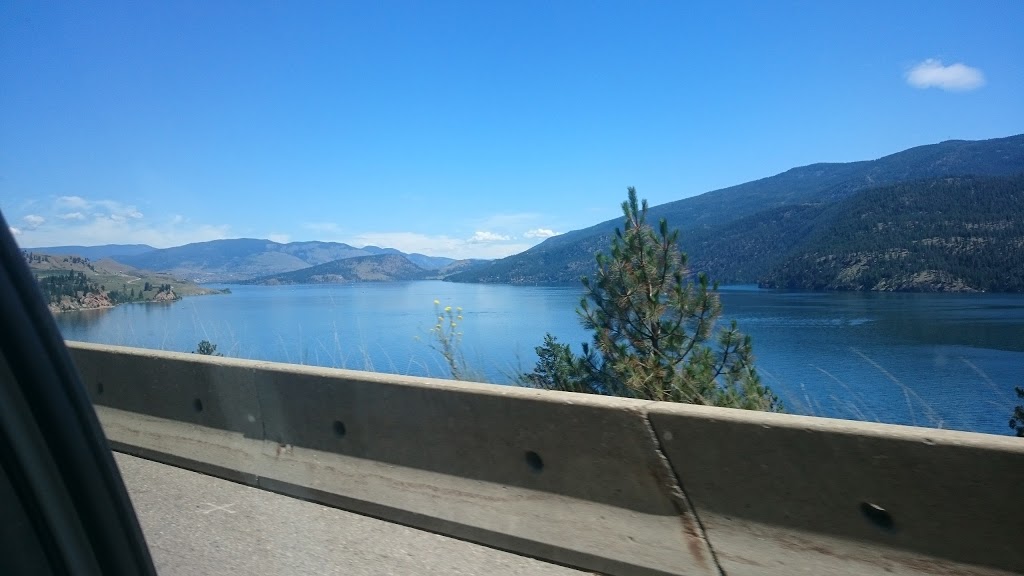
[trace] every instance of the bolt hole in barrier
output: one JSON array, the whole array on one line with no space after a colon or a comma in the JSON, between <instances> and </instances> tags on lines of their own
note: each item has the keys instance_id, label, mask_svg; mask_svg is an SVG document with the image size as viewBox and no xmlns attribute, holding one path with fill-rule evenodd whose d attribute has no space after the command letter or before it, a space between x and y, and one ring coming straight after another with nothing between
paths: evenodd
<instances>
[{"instance_id":1,"label":"bolt hole in barrier","mask_svg":"<svg viewBox=\"0 0 1024 576\"><path fill-rule=\"evenodd\" d=\"M539 472L543 470L544 464L542 459L539 454L533 451L527 451L525 454L525 459L529 467L535 472Z\"/></svg>"},{"instance_id":2,"label":"bolt hole in barrier","mask_svg":"<svg viewBox=\"0 0 1024 576\"><path fill-rule=\"evenodd\" d=\"M343 438L346 434L346 428L343 422L336 420L333 424L333 430L335 435L339 438Z\"/></svg>"},{"instance_id":3,"label":"bolt hole in barrier","mask_svg":"<svg viewBox=\"0 0 1024 576\"><path fill-rule=\"evenodd\" d=\"M203 410L203 404L201 400L202 399L196 398L193 402L193 406L195 411L198 412L202 412Z\"/></svg>"},{"instance_id":4,"label":"bolt hole in barrier","mask_svg":"<svg viewBox=\"0 0 1024 576\"><path fill-rule=\"evenodd\" d=\"M891 530L894 526L894 521L890 513L879 505L867 502L862 502L860 508L862 513L871 523L880 528L887 530Z\"/></svg>"}]
</instances>

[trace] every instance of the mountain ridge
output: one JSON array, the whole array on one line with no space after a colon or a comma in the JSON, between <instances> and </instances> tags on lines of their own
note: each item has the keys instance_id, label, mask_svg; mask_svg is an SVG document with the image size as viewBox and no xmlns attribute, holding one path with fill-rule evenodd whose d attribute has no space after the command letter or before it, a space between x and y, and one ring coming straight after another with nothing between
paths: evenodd
<instances>
[{"instance_id":1,"label":"mountain ridge","mask_svg":"<svg viewBox=\"0 0 1024 576\"><path fill-rule=\"evenodd\" d=\"M97 260L123 255L135 255L157 250L154 246L143 244L104 244L106 245L87 246L73 245L26 248L23 250L58 256L77 256Z\"/></svg>"},{"instance_id":2,"label":"mountain ridge","mask_svg":"<svg viewBox=\"0 0 1024 576\"><path fill-rule=\"evenodd\" d=\"M285 284L326 284L364 282L381 282L402 281L426 279L431 272L415 264L403 254L384 253L340 259L293 271L259 277L241 283L248 284L280 285Z\"/></svg>"},{"instance_id":3,"label":"mountain ridge","mask_svg":"<svg viewBox=\"0 0 1024 576\"><path fill-rule=\"evenodd\" d=\"M1024 172L1024 134L1009 137L977 141L953 140L911 148L875 159L844 163L819 163L793 168L772 176L651 207L649 217L651 223L665 217L671 228L681 228L681 248L690 255L691 271L709 273L713 279L725 282L757 282L759 274L781 261L785 254L765 253L752 234L728 227L747 217L752 223L770 222L782 212L801 206L834 204L862 190L894 183L934 177L971 175L1002 176ZM607 249L620 219L613 219L549 239L525 251L449 277L450 281L541 285L546 284L576 284L581 276L592 274L595 269L594 253ZM724 247L720 239L724 232L732 232L734 243ZM770 240L781 241L777 233Z\"/></svg>"},{"instance_id":4,"label":"mountain ridge","mask_svg":"<svg viewBox=\"0 0 1024 576\"><path fill-rule=\"evenodd\" d=\"M428 256L421 254L406 254L396 249L371 246L356 248L346 243L310 241L280 243L265 239L239 238L194 243L133 255L121 255L113 257L116 261L138 268L163 272L190 279L199 283L244 281L271 275L290 272L342 259L385 254L402 256L419 267L429 270L438 270L456 261L450 258Z\"/></svg>"}]
</instances>

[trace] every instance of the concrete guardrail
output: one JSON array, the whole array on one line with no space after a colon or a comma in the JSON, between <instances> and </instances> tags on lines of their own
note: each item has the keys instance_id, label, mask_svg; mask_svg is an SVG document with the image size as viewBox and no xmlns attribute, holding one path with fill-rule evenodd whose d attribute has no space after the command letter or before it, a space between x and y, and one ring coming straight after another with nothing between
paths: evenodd
<instances>
[{"instance_id":1,"label":"concrete guardrail","mask_svg":"<svg viewBox=\"0 0 1024 576\"><path fill-rule=\"evenodd\" d=\"M1008 437L692 406L68 342L112 446L117 450L400 523L571 566L609 574L999 574L1024 572L1024 441Z\"/></svg>"}]
</instances>

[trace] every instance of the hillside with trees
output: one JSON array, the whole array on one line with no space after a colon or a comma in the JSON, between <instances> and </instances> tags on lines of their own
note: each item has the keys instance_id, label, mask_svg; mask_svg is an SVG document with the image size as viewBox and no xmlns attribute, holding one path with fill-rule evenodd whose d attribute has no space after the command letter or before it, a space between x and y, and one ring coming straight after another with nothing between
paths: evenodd
<instances>
[{"instance_id":1,"label":"hillside with trees","mask_svg":"<svg viewBox=\"0 0 1024 576\"><path fill-rule=\"evenodd\" d=\"M724 283L753 283L782 263L818 225L816 219L823 217L830 207L862 191L898 183L953 176L1010 176L1024 172L1024 134L1005 138L980 141L951 141L914 148L872 161L816 164L792 169L778 175L650 208L651 217L670 221L681 227L680 246L690 257L690 267L695 272L705 272ZM554 237L526 251L449 277L452 281L522 284L576 284L581 276L593 274L597 269L593 254L610 243L617 220L609 221Z\"/></svg>"},{"instance_id":2,"label":"hillside with trees","mask_svg":"<svg viewBox=\"0 0 1024 576\"><path fill-rule=\"evenodd\" d=\"M243 282L249 284L279 285L284 284L318 284L418 280L427 278L431 272L414 264L403 255L393 254L381 254L377 255L341 259L290 272L266 276Z\"/></svg>"},{"instance_id":3,"label":"hillside with trees","mask_svg":"<svg viewBox=\"0 0 1024 576\"><path fill-rule=\"evenodd\" d=\"M73 255L54 255L23 251L23 255L35 278L43 297L53 313L87 309L108 308L118 304L136 302L162 302L175 301L186 295L215 294L220 291L202 287L164 275L141 271L107 260L94 262L87 258Z\"/></svg>"},{"instance_id":4,"label":"hillside with trees","mask_svg":"<svg viewBox=\"0 0 1024 576\"><path fill-rule=\"evenodd\" d=\"M821 290L926 291L985 291L1024 292L1024 179L1023 175L1014 177L969 177L929 179L872 189L853 196L833 206L810 222L811 231L789 254L785 261L766 273L760 282L763 287Z\"/></svg>"},{"instance_id":5,"label":"hillside with trees","mask_svg":"<svg viewBox=\"0 0 1024 576\"><path fill-rule=\"evenodd\" d=\"M132 255L116 256L117 261L138 268L163 272L199 283L222 282L240 282L295 271L344 259L388 255L403 256L421 269L436 270L456 262L450 258L404 253L392 248L369 246L358 248L342 243L317 241L281 243L268 240L243 238L218 240L189 244Z\"/></svg>"}]
</instances>

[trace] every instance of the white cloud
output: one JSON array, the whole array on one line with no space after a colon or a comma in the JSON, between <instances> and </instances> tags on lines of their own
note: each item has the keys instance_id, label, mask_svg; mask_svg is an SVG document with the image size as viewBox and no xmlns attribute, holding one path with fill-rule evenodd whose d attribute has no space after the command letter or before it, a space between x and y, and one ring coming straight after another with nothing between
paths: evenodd
<instances>
[{"instance_id":1,"label":"white cloud","mask_svg":"<svg viewBox=\"0 0 1024 576\"><path fill-rule=\"evenodd\" d=\"M538 228L529 230L522 235L526 238L535 239L545 239L554 236L558 235L558 233L550 229L542 228Z\"/></svg>"},{"instance_id":2,"label":"white cloud","mask_svg":"<svg viewBox=\"0 0 1024 576\"><path fill-rule=\"evenodd\" d=\"M61 196L55 200L55 208L59 210L72 210L61 217L71 219L84 219L84 213L89 212L96 216L118 216L124 218L140 219L144 216L135 206L112 200L91 200L78 196Z\"/></svg>"},{"instance_id":3,"label":"white cloud","mask_svg":"<svg viewBox=\"0 0 1024 576\"><path fill-rule=\"evenodd\" d=\"M57 198L57 206L61 208L74 209L85 209L91 204L83 198L78 196L64 196Z\"/></svg>"},{"instance_id":4,"label":"white cloud","mask_svg":"<svg viewBox=\"0 0 1024 576\"><path fill-rule=\"evenodd\" d=\"M485 243L502 242L510 240L509 236L494 233L487 231L476 231L472 237L468 241L472 243Z\"/></svg>"},{"instance_id":5,"label":"white cloud","mask_svg":"<svg viewBox=\"0 0 1024 576\"><path fill-rule=\"evenodd\" d=\"M10 226L9 229L11 231L12 235L17 236L21 235L22 233L21 229L20 229L16 227Z\"/></svg>"},{"instance_id":6,"label":"white cloud","mask_svg":"<svg viewBox=\"0 0 1024 576\"><path fill-rule=\"evenodd\" d=\"M957 63L946 66L938 59L927 59L912 67L906 74L907 83L915 88L925 89L933 87L948 91L970 91L984 86L986 82L984 75L980 69L974 68L961 63Z\"/></svg>"},{"instance_id":7,"label":"white cloud","mask_svg":"<svg viewBox=\"0 0 1024 576\"><path fill-rule=\"evenodd\" d=\"M137 243L148 244L159 248L176 246L189 243L227 238L229 234L229 226L223 225L175 226L168 222L153 224L132 220L103 217L80 223L76 221L73 225L57 227L52 226L34 231L24 230L19 239L19 243L24 246L81 245L96 245L116 243Z\"/></svg>"},{"instance_id":8,"label":"white cloud","mask_svg":"<svg viewBox=\"0 0 1024 576\"><path fill-rule=\"evenodd\" d=\"M392 248L408 253L420 253L432 256L440 256L458 259L473 258L495 259L501 258L527 250L541 240L557 233L549 229L542 228L530 229L531 234L523 234L502 228L488 228L480 225L481 220L473 221L475 232L467 237L444 234L429 234L414 232L353 232L349 226L343 226L333 222L306 222L301 227L310 235L309 240L342 242L357 247L369 245ZM524 213L491 216L487 219L496 224L517 223L519 231L527 227L521 224L530 224L544 216Z\"/></svg>"},{"instance_id":9,"label":"white cloud","mask_svg":"<svg viewBox=\"0 0 1024 576\"><path fill-rule=\"evenodd\" d=\"M290 243L290 235L281 233L271 233L266 237L271 241L283 244Z\"/></svg>"},{"instance_id":10,"label":"white cloud","mask_svg":"<svg viewBox=\"0 0 1024 576\"><path fill-rule=\"evenodd\" d=\"M227 225L192 224L181 215L150 222L135 206L112 200L92 200L77 196L63 196L47 202L48 206L36 202L36 209L46 216L33 213L22 217L24 225L18 228L19 244L24 246L79 245L92 245L114 243L146 243L160 248L227 237L229 229Z\"/></svg>"},{"instance_id":11,"label":"white cloud","mask_svg":"<svg viewBox=\"0 0 1024 576\"><path fill-rule=\"evenodd\" d=\"M457 259L474 258L492 259L505 257L528 249L533 244L517 243L477 243L461 238L456 238L446 235L431 235L407 232L368 232L334 239L358 247L369 245L394 248L407 253L420 253L432 256L448 257Z\"/></svg>"}]
</instances>

